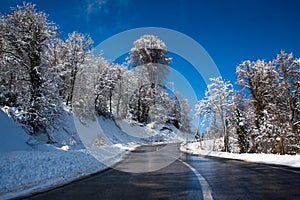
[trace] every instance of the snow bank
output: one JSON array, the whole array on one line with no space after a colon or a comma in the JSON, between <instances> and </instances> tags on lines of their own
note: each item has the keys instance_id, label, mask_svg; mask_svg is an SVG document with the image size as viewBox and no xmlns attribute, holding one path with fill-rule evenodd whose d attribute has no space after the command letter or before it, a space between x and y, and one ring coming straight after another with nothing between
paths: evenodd
<instances>
[{"instance_id":1,"label":"snow bank","mask_svg":"<svg viewBox=\"0 0 300 200\"><path fill-rule=\"evenodd\" d=\"M55 143L52 145L46 144L47 138L43 134L35 137L27 135L23 129L7 116L7 114L0 110L0 125L1 129L0 136L1 137L0 144L0 199L5 199L17 197L21 195L25 195L46 189L50 187L58 186L87 175L103 170L119 161L124 155L127 152L136 146L132 141L128 139L126 144L116 144L99 148L86 149L83 145L77 133L72 114L66 111L56 122L56 125L51 129L50 136ZM109 131L113 131L110 136L118 139L121 133L116 131L118 128L109 120L102 120L103 124ZM117 141L110 138L116 143ZM120 136L121 137L126 138L125 136Z\"/></svg>"},{"instance_id":2,"label":"snow bank","mask_svg":"<svg viewBox=\"0 0 300 200\"><path fill-rule=\"evenodd\" d=\"M6 113L4 113L0 108L0 154L7 152L16 151L29 150L33 149L26 143L30 138L21 127L21 126L17 125L13 120L8 117Z\"/></svg>"},{"instance_id":3,"label":"snow bank","mask_svg":"<svg viewBox=\"0 0 300 200\"><path fill-rule=\"evenodd\" d=\"M17 196L39 191L52 186L66 183L88 174L96 172L106 167L86 152L57 150L55 151L18 151L2 154L0 157L0 166L1 170L0 175L0 199L12 198Z\"/></svg>"},{"instance_id":4,"label":"snow bank","mask_svg":"<svg viewBox=\"0 0 300 200\"><path fill-rule=\"evenodd\" d=\"M224 158L242 160L250 162L254 162L263 163L269 164L282 165L300 168L300 155L288 155L266 154L253 154L248 153L238 154L223 152L212 151L206 150L202 150L200 147L200 143L198 142L192 142L190 143L185 143L181 145L181 151L194 154L212 156Z\"/></svg>"},{"instance_id":5,"label":"snow bank","mask_svg":"<svg viewBox=\"0 0 300 200\"><path fill-rule=\"evenodd\" d=\"M70 182L79 178L105 169L119 161L130 148L119 145L113 145L95 149L87 149L66 151L62 149L68 149L66 145L59 149L54 149L46 151L17 151L0 154L0 166L1 170L0 175L0 199L13 198L21 195L25 195Z\"/></svg>"}]
</instances>

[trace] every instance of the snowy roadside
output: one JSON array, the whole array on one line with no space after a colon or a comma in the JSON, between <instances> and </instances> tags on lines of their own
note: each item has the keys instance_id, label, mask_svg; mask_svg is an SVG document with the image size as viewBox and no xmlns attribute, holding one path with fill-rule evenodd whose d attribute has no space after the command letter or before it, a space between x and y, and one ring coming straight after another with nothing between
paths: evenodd
<instances>
[{"instance_id":1,"label":"snowy roadside","mask_svg":"<svg viewBox=\"0 0 300 200\"><path fill-rule=\"evenodd\" d=\"M180 148L181 151L188 153L200 155L204 155L230 159L243 160L249 162L253 162L269 164L280 165L289 166L293 167L300 168L300 155L288 155L266 154L254 154L247 153L239 154L223 152L212 151L208 150L204 150L200 149L200 147L199 142L191 142L189 143L183 143Z\"/></svg>"},{"instance_id":2,"label":"snowy roadside","mask_svg":"<svg viewBox=\"0 0 300 200\"><path fill-rule=\"evenodd\" d=\"M0 138L0 199L7 199L26 195L38 192L59 186L100 171L105 169L121 160L125 154L135 147L135 144L128 140L123 143L116 141L115 144L103 146L100 148L89 149L85 148L81 142L74 124L73 115L66 111L63 116L57 120L57 126L51 133L51 137L56 143L52 145L46 144L46 140L39 136L34 137L25 133L20 124L16 123L5 114L10 110L5 108L0 111ZM120 138L120 132L109 120L104 123L111 133L111 137Z\"/></svg>"},{"instance_id":3,"label":"snowy roadside","mask_svg":"<svg viewBox=\"0 0 300 200\"><path fill-rule=\"evenodd\" d=\"M118 145L114 145L96 150L98 149L86 150L88 149L64 151L66 150L38 151L18 151L6 153L2 153L0 156L0 166L1 170L0 177L0 199L7 199L30 194L69 183L75 180L103 170L109 168L108 164L112 165L121 160L123 157L130 149L126 147ZM100 156L102 160L95 159ZM92 150L94 156L90 155Z\"/></svg>"}]
</instances>

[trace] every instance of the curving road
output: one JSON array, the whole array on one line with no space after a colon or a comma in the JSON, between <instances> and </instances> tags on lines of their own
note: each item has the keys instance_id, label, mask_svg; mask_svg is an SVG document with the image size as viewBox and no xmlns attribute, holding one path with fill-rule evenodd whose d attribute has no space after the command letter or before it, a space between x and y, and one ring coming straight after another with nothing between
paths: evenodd
<instances>
[{"instance_id":1,"label":"curving road","mask_svg":"<svg viewBox=\"0 0 300 200\"><path fill-rule=\"evenodd\" d=\"M237 199L300 199L300 170L287 167L282 167L231 160L183 154L178 150L179 144L171 144L168 145L143 146L128 154L124 160L112 168L105 171L67 185L62 187L28 197L25 199L99 199L103 200L120 199L196 199L228 199L232 200ZM148 172L139 173L146 170Z\"/></svg>"}]
</instances>

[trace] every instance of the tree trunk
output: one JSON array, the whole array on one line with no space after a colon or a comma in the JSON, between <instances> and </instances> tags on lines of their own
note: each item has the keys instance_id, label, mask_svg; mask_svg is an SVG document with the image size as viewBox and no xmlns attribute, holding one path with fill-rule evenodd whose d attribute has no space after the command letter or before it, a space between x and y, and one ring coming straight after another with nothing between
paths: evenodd
<instances>
[{"instance_id":1,"label":"tree trunk","mask_svg":"<svg viewBox=\"0 0 300 200\"><path fill-rule=\"evenodd\" d=\"M109 104L110 110L109 108L111 115L112 113L112 89L110 89L109 92Z\"/></svg>"},{"instance_id":2,"label":"tree trunk","mask_svg":"<svg viewBox=\"0 0 300 200\"><path fill-rule=\"evenodd\" d=\"M31 88L30 107L29 111L30 119L29 123L32 128L33 132L33 134L36 134L39 128L39 125L37 119L38 118L37 113L40 108L40 106L38 100L41 96L40 90L41 88L42 83L40 75L38 73L37 68L40 64L40 60L39 55L33 54L35 55L30 56L31 65L30 66L29 73Z\"/></svg>"},{"instance_id":3,"label":"tree trunk","mask_svg":"<svg viewBox=\"0 0 300 200\"><path fill-rule=\"evenodd\" d=\"M72 106L73 92L74 92L75 82L78 70L76 66L74 70L73 68L71 71L71 81L70 86L71 88L68 95L66 105L68 106Z\"/></svg>"}]
</instances>

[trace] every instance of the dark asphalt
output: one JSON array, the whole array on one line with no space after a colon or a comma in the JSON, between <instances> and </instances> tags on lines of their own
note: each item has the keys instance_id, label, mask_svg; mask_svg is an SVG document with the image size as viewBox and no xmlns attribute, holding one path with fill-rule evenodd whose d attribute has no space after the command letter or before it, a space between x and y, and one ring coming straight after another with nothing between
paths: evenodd
<instances>
[{"instance_id":1,"label":"dark asphalt","mask_svg":"<svg viewBox=\"0 0 300 200\"><path fill-rule=\"evenodd\" d=\"M213 199L228 199L232 200L243 199L295 199L300 200L300 170L292 168L244 162L240 161L182 154L178 150L178 144L173 144L166 147L164 145L140 147L135 151L127 155L125 159L114 167L123 170L110 169L79 181L77 181L62 187L26 198L27 199L82 199L86 200L93 199L109 200L118 199L140 199L144 200L149 199L203 199L203 196L207 191L202 192L203 182L208 183ZM173 158L180 156L180 160L177 160L171 164L159 170L152 172L151 171L159 167L158 163L163 161L157 152L164 154L163 159L164 162L169 162L166 155ZM190 165L200 173L197 176L186 164ZM140 173L136 173L143 171L143 169L150 172ZM165 147L166 151L160 151Z\"/></svg>"}]
</instances>

